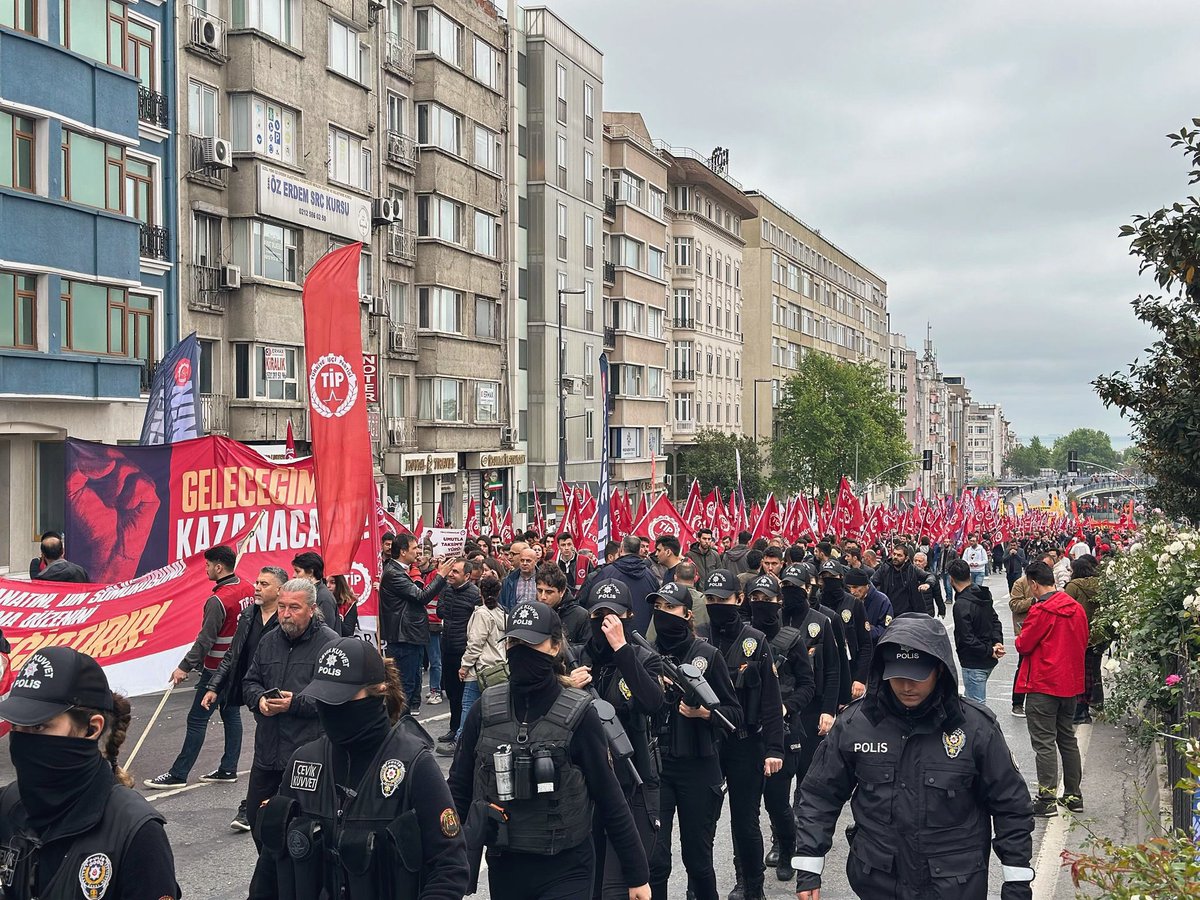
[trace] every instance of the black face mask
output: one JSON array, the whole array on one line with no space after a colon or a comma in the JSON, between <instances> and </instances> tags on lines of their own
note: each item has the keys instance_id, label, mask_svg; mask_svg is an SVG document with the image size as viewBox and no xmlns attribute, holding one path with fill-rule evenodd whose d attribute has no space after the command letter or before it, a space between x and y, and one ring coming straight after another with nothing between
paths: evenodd
<instances>
[{"instance_id":1,"label":"black face mask","mask_svg":"<svg viewBox=\"0 0 1200 900\"><path fill-rule=\"evenodd\" d=\"M781 605L772 601L751 601L750 604L752 625L770 636L777 632L781 626L781 619L782 609Z\"/></svg>"},{"instance_id":2,"label":"black face mask","mask_svg":"<svg viewBox=\"0 0 1200 900\"><path fill-rule=\"evenodd\" d=\"M835 579L830 578L826 578L822 585L821 593L822 601L828 606L832 607L841 602L843 591L841 582Z\"/></svg>"},{"instance_id":3,"label":"black face mask","mask_svg":"<svg viewBox=\"0 0 1200 900\"><path fill-rule=\"evenodd\" d=\"M510 669L510 682L514 690L525 693L534 692L552 685L555 679L555 658L525 644L518 643L507 650L507 659Z\"/></svg>"},{"instance_id":4,"label":"black face mask","mask_svg":"<svg viewBox=\"0 0 1200 900\"><path fill-rule=\"evenodd\" d=\"M716 630L723 630L741 625L741 614L738 605L716 603L707 603L706 607L711 625Z\"/></svg>"},{"instance_id":5,"label":"black face mask","mask_svg":"<svg viewBox=\"0 0 1200 900\"><path fill-rule=\"evenodd\" d=\"M677 616L665 610L654 609L652 617L656 632L656 640L665 649L671 649L679 646L691 638L692 633L689 621L683 617Z\"/></svg>"},{"instance_id":6,"label":"black face mask","mask_svg":"<svg viewBox=\"0 0 1200 900\"><path fill-rule=\"evenodd\" d=\"M805 588L787 583L783 583L781 591L784 612L788 613L801 612L807 612L808 606L808 594Z\"/></svg>"},{"instance_id":7,"label":"black face mask","mask_svg":"<svg viewBox=\"0 0 1200 900\"><path fill-rule=\"evenodd\" d=\"M381 697L367 697L338 705L333 705L320 702L316 704L318 717L325 735L335 744L344 746L356 743L370 735L375 730L386 730L389 723L385 703Z\"/></svg>"},{"instance_id":8,"label":"black face mask","mask_svg":"<svg viewBox=\"0 0 1200 900\"><path fill-rule=\"evenodd\" d=\"M111 764L101 756L97 741L88 738L68 737L14 731L9 735L10 755L16 774L19 795L34 828L40 832L68 812L84 797L97 788L97 783L105 781L111 784L113 778Z\"/></svg>"},{"instance_id":9,"label":"black face mask","mask_svg":"<svg viewBox=\"0 0 1200 900\"><path fill-rule=\"evenodd\" d=\"M592 635L592 641L595 648L607 652L612 650L607 635L603 632L602 627L605 619L610 613L606 612L603 616L590 619ZM626 620L621 620L622 627L627 643L629 640L629 630L631 626L630 622Z\"/></svg>"}]
</instances>

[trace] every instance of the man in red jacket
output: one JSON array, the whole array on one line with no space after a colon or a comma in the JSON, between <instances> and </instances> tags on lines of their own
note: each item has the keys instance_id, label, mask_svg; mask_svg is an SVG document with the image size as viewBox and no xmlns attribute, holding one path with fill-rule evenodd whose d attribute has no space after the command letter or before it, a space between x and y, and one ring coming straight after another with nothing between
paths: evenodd
<instances>
[{"instance_id":1,"label":"man in red jacket","mask_svg":"<svg viewBox=\"0 0 1200 900\"><path fill-rule=\"evenodd\" d=\"M1021 657L1017 680L1017 691L1026 694L1025 708L1031 743L1035 752L1039 791L1034 807L1034 816L1050 817L1056 815L1059 802L1074 813L1084 810L1081 789L1082 765L1073 723L1075 699L1084 689L1084 657L1088 640L1088 625L1085 611L1072 597L1056 589L1053 569L1040 559L1026 568L1025 575L1035 598L1015 643ZM1062 759L1064 795L1057 798L1058 754Z\"/></svg>"}]
</instances>

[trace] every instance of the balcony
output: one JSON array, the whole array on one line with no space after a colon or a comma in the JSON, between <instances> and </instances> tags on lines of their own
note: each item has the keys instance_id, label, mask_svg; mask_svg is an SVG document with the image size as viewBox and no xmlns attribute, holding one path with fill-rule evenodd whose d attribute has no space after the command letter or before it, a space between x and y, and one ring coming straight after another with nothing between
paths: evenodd
<instances>
[{"instance_id":1,"label":"balcony","mask_svg":"<svg viewBox=\"0 0 1200 900\"><path fill-rule=\"evenodd\" d=\"M395 447L411 447L416 445L416 430L413 419L405 417L387 417L385 421L386 431L385 437L388 445Z\"/></svg>"},{"instance_id":2,"label":"balcony","mask_svg":"<svg viewBox=\"0 0 1200 900\"><path fill-rule=\"evenodd\" d=\"M220 268L214 266L192 265L193 292L188 299L188 309L195 311L221 314L225 313L225 294L220 289Z\"/></svg>"},{"instance_id":3,"label":"balcony","mask_svg":"<svg viewBox=\"0 0 1200 900\"><path fill-rule=\"evenodd\" d=\"M417 340L417 330L414 325L402 323L389 323L388 344L389 352L396 355L416 357L418 351Z\"/></svg>"},{"instance_id":4,"label":"balcony","mask_svg":"<svg viewBox=\"0 0 1200 900\"><path fill-rule=\"evenodd\" d=\"M140 389L142 394L148 394L151 389L157 367L157 362L151 361L143 361L141 372L141 380Z\"/></svg>"},{"instance_id":5,"label":"balcony","mask_svg":"<svg viewBox=\"0 0 1200 900\"><path fill-rule=\"evenodd\" d=\"M388 230L387 241L387 255L390 261L411 265L415 260L416 238L414 232L400 228L393 227Z\"/></svg>"},{"instance_id":6,"label":"balcony","mask_svg":"<svg viewBox=\"0 0 1200 900\"><path fill-rule=\"evenodd\" d=\"M694 330L696 323L695 319L690 317L674 317L672 327L678 329L683 329Z\"/></svg>"},{"instance_id":7,"label":"balcony","mask_svg":"<svg viewBox=\"0 0 1200 900\"><path fill-rule=\"evenodd\" d=\"M415 168L418 156L418 147L413 137L394 131L387 131L387 157L388 161L397 165L411 170Z\"/></svg>"},{"instance_id":8,"label":"balcony","mask_svg":"<svg viewBox=\"0 0 1200 900\"><path fill-rule=\"evenodd\" d=\"M190 134L190 165L185 177L208 183L215 187L224 188L227 184L229 170L224 167L204 163L203 146L204 137Z\"/></svg>"},{"instance_id":9,"label":"balcony","mask_svg":"<svg viewBox=\"0 0 1200 900\"><path fill-rule=\"evenodd\" d=\"M603 330L603 346L606 348L611 349L615 348L615 328L613 327L605 326Z\"/></svg>"},{"instance_id":10,"label":"balcony","mask_svg":"<svg viewBox=\"0 0 1200 900\"><path fill-rule=\"evenodd\" d=\"M141 258L168 260L169 232L165 227L142 223L140 233L140 254Z\"/></svg>"},{"instance_id":11,"label":"balcony","mask_svg":"<svg viewBox=\"0 0 1200 900\"><path fill-rule=\"evenodd\" d=\"M673 370L673 379L679 381L695 381L695 368L677 368Z\"/></svg>"},{"instance_id":12,"label":"balcony","mask_svg":"<svg viewBox=\"0 0 1200 900\"><path fill-rule=\"evenodd\" d=\"M229 397L224 395L200 393L202 426L206 434L214 434L227 435L229 424Z\"/></svg>"},{"instance_id":13,"label":"balcony","mask_svg":"<svg viewBox=\"0 0 1200 900\"><path fill-rule=\"evenodd\" d=\"M615 263L606 261L604 264L603 279L605 284L615 284L615 274L616 268Z\"/></svg>"},{"instance_id":14,"label":"balcony","mask_svg":"<svg viewBox=\"0 0 1200 900\"><path fill-rule=\"evenodd\" d=\"M138 117L140 121L164 128L168 127L168 103L166 95L151 90L143 86L139 86L138 107Z\"/></svg>"},{"instance_id":15,"label":"balcony","mask_svg":"<svg viewBox=\"0 0 1200 900\"><path fill-rule=\"evenodd\" d=\"M616 197L605 195L604 217L611 219L615 219L616 205Z\"/></svg>"},{"instance_id":16,"label":"balcony","mask_svg":"<svg viewBox=\"0 0 1200 900\"><path fill-rule=\"evenodd\" d=\"M673 431L677 434L694 434L696 431L696 424L694 420L690 420L688 421L676 421L673 425Z\"/></svg>"},{"instance_id":17,"label":"balcony","mask_svg":"<svg viewBox=\"0 0 1200 900\"><path fill-rule=\"evenodd\" d=\"M389 37L386 46L384 60L384 67L412 81L415 72L415 48L412 42Z\"/></svg>"}]
</instances>

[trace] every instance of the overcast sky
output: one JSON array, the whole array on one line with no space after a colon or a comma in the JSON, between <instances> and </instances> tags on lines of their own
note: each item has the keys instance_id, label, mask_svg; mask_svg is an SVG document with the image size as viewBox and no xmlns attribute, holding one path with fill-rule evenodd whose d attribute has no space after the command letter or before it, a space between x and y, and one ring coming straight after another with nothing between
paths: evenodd
<instances>
[{"instance_id":1,"label":"overcast sky","mask_svg":"<svg viewBox=\"0 0 1200 900\"><path fill-rule=\"evenodd\" d=\"M604 109L641 111L654 137L707 152L717 145L731 148L730 173L747 187L763 190L888 281L892 326L920 350L929 320L943 373L965 376L976 400L1000 403L1021 439L1052 437L1078 426L1102 428L1122 447L1128 427L1116 412L1105 410L1088 383L1098 374L1122 368L1148 346L1149 334L1134 317L1128 302L1153 287L1116 235L1121 223L1188 194L1185 159L1162 137L1200 114L1196 52L1200 7L1194 2L1117 3L1113 2L815 2L811 0L551 0L550 7L605 54Z\"/></svg>"}]
</instances>

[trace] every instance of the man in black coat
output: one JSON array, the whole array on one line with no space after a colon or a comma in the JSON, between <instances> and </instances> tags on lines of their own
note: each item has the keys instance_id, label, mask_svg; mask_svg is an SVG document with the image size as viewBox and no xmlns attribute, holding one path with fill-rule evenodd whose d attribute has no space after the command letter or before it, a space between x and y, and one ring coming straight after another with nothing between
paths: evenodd
<instances>
[{"instance_id":1,"label":"man in black coat","mask_svg":"<svg viewBox=\"0 0 1200 900\"><path fill-rule=\"evenodd\" d=\"M31 563L31 576L34 580L73 583L90 583L90 577L84 568L64 558L64 549L62 539L52 534L41 540L41 559L45 567L33 575L33 568Z\"/></svg>"},{"instance_id":2,"label":"man in black coat","mask_svg":"<svg viewBox=\"0 0 1200 900\"><path fill-rule=\"evenodd\" d=\"M463 683L459 676L463 654L466 648L468 622L475 608L481 601L481 593L473 577L480 567L477 561L458 559L453 561L445 577L446 585L438 595L437 614L442 622L442 688L450 708L450 719L447 733L439 737L437 752L441 755L453 755L454 739L461 722Z\"/></svg>"},{"instance_id":3,"label":"man in black coat","mask_svg":"<svg viewBox=\"0 0 1200 900\"><path fill-rule=\"evenodd\" d=\"M642 539L635 535L626 535L621 542L621 555L612 563L597 570L587 587L587 593L580 591L579 602L583 607L590 608L592 594L599 580L615 579L624 583L630 592L630 604L634 614L634 629L644 635L651 621L652 605L646 598L659 588L660 584L650 571L647 560L641 557Z\"/></svg>"},{"instance_id":4,"label":"man in black coat","mask_svg":"<svg viewBox=\"0 0 1200 900\"><path fill-rule=\"evenodd\" d=\"M415 581L412 574L420 549L416 537L406 534L397 536L392 545L393 558L386 563L381 576L379 634L381 644L386 643L387 654L394 660L400 673L411 714L415 716L420 709L423 655L429 640L429 621L426 606L445 586L445 577L454 561L448 560L443 563L437 575L425 588Z\"/></svg>"},{"instance_id":5,"label":"man in black coat","mask_svg":"<svg viewBox=\"0 0 1200 900\"><path fill-rule=\"evenodd\" d=\"M986 702L986 684L991 672L1005 653L1002 626L993 606L993 600L989 588L971 583L971 572L964 560L953 560L948 570L956 596L953 612L955 645L962 670L965 692L968 697L980 703Z\"/></svg>"},{"instance_id":6,"label":"man in black coat","mask_svg":"<svg viewBox=\"0 0 1200 900\"><path fill-rule=\"evenodd\" d=\"M892 602L894 616L899 616L906 612L921 612L933 614L934 606L924 574L919 573L911 561L912 550L905 544L896 544L891 551L889 562L878 566L873 577L872 581Z\"/></svg>"}]
</instances>

